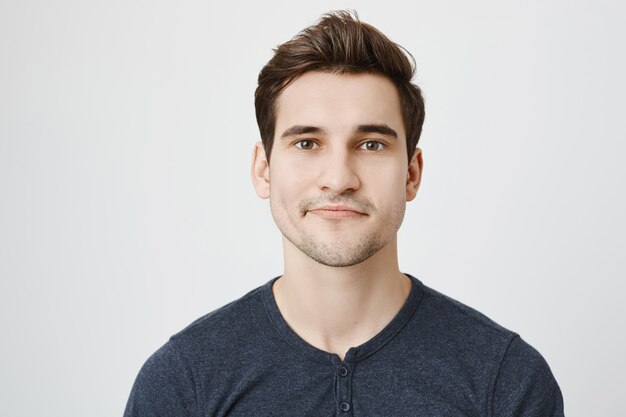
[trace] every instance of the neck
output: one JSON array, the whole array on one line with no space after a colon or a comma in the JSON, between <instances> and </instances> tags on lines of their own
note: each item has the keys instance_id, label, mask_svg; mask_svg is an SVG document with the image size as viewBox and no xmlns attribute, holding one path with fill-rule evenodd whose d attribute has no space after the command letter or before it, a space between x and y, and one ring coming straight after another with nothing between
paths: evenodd
<instances>
[{"instance_id":1,"label":"neck","mask_svg":"<svg viewBox=\"0 0 626 417\"><path fill-rule=\"evenodd\" d=\"M285 262L285 274L275 282L273 290L280 311L291 328L308 343L322 350L337 354L342 358L350 347L357 346L369 340L384 328L396 315L406 300L411 288L411 280L399 271L397 260L397 247L395 238L371 257L359 264L347 267L331 267L320 264L307 257L288 241L284 238Z\"/></svg>"}]
</instances>

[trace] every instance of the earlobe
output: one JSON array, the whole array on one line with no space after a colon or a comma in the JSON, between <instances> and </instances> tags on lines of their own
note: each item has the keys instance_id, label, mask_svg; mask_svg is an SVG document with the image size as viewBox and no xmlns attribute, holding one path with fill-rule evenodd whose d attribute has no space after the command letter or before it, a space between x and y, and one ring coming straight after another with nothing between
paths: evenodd
<instances>
[{"instance_id":1,"label":"earlobe","mask_svg":"<svg viewBox=\"0 0 626 417\"><path fill-rule=\"evenodd\" d=\"M260 198L265 199L269 198L270 194L269 167L264 147L261 140L254 145L252 158L251 175L254 187L257 194Z\"/></svg>"},{"instance_id":2,"label":"earlobe","mask_svg":"<svg viewBox=\"0 0 626 417\"><path fill-rule=\"evenodd\" d=\"M407 180L406 187L406 201L412 201L416 195L420 185L423 168L423 163L422 152L420 148L416 148L414 153L408 166Z\"/></svg>"}]
</instances>

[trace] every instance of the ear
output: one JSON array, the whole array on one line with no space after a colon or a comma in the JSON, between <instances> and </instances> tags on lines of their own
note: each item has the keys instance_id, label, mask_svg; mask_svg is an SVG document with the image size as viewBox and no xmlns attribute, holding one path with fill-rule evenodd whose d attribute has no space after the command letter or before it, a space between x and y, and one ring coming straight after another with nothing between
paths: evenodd
<instances>
[{"instance_id":1,"label":"ear","mask_svg":"<svg viewBox=\"0 0 626 417\"><path fill-rule=\"evenodd\" d=\"M258 141L255 145L253 150L251 172L252 181L256 192L259 197L263 199L269 198L270 194L269 167L264 147L261 141Z\"/></svg>"},{"instance_id":2,"label":"ear","mask_svg":"<svg viewBox=\"0 0 626 417\"><path fill-rule=\"evenodd\" d=\"M416 148L408 167L407 179L406 186L406 201L412 201L415 197L419 188L421 180L423 165L422 152L420 148Z\"/></svg>"}]
</instances>

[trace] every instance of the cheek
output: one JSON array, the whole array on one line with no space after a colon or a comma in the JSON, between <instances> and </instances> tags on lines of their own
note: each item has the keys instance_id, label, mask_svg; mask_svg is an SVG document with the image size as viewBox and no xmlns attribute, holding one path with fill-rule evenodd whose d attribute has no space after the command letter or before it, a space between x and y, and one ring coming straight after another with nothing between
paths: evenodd
<instances>
[{"instance_id":1,"label":"cheek","mask_svg":"<svg viewBox=\"0 0 626 417\"><path fill-rule=\"evenodd\" d=\"M366 183L374 195L371 196L379 200L379 204L387 206L395 204L399 201L406 202L406 172L396 166L387 166L387 167L379 169L369 174Z\"/></svg>"},{"instance_id":2,"label":"cheek","mask_svg":"<svg viewBox=\"0 0 626 417\"><path fill-rule=\"evenodd\" d=\"M302 200L304 191L308 183L307 175L310 176L310 170L296 164L283 164L285 163L270 167L270 199L282 206L296 205Z\"/></svg>"}]
</instances>

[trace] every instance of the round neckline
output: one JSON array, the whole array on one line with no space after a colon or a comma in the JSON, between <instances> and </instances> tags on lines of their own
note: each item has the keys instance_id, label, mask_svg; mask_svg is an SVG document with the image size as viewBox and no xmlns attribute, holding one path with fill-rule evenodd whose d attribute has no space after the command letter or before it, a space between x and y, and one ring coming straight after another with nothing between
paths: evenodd
<instances>
[{"instance_id":1,"label":"round neckline","mask_svg":"<svg viewBox=\"0 0 626 417\"><path fill-rule=\"evenodd\" d=\"M373 354L391 340L404 326L414 314L420 302L423 292L423 285L417 278L405 273L412 283L410 292L400 310L384 328L370 339L359 346L352 347L345 353L344 362L357 362ZM338 355L320 349L310 344L300 337L288 324L280 312L272 290L274 282L281 276L277 276L266 283L262 288L263 302L269 319L276 330L287 342L310 358L317 362L336 365L342 362Z\"/></svg>"}]
</instances>

